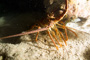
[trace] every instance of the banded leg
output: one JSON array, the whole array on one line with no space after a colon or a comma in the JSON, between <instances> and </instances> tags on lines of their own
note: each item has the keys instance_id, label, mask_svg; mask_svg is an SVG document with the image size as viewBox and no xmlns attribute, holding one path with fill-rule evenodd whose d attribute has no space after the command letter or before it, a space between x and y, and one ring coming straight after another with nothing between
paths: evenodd
<instances>
[{"instance_id":1,"label":"banded leg","mask_svg":"<svg viewBox=\"0 0 90 60\"><path fill-rule=\"evenodd\" d=\"M40 26L33 25L31 29L27 31L29 31L33 29L33 28L38 27L39 30L40 28ZM37 42L39 32L37 32L35 40Z\"/></svg>"},{"instance_id":2,"label":"banded leg","mask_svg":"<svg viewBox=\"0 0 90 60\"><path fill-rule=\"evenodd\" d=\"M56 24L60 26L60 28L64 29L66 37L66 42L68 39L67 30L65 25L62 21L61 23L63 23L63 25L58 24Z\"/></svg>"},{"instance_id":3,"label":"banded leg","mask_svg":"<svg viewBox=\"0 0 90 60\"><path fill-rule=\"evenodd\" d=\"M74 30L76 29L69 27L66 26L65 25L63 22L59 22L61 23L65 26L66 30L67 29L75 34L76 38L77 36L77 34L73 31L71 29L75 29ZM62 26L60 24L58 25ZM70 29L68 28L72 28ZM66 32L67 34L67 31Z\"/></svg>"},{"instance_id":4,"label":"banded leg","mask_svg":"<svg viewBox=\"0 0 90 60\"><path fill-rule=\"evenodd\" d=\"M56 26L56 29L53 30L55 30L57 35L59 35L60 40L66 44L64 45L67 45L66 41L63 35L57 28ZM63 25L58 25L61 26L62 26ZM61 27L61 28L62 28L63 27ZM63 39L63 40L62 41L62 39Z\"/></svg>"},{"instance_id":5,"label":"banded leg","mask_svg":"<svg viewBox=\"0 0 90 60\"><path fill-rule=\"evenodd\" d=\"M54 31L51 31L52 35L60 46L61 48L62 46L59 42L55 35Z\"/></svg>"},{"instance_id":6,"label":"banded leg","mask_svg":"<svg viewBox=\"0 0 90 60\"><path fill-rule=\"evenodd\" d=\"M66 27L68 30L74 33L77 38L77 35L74 31L70 30L74 28L68 29L70 28Z\"/></svg>"},{"instance_id":7,"label":"banded leg","mask_svg":"<svg viewBox=\"0 0 90 60\"><path fill-rule=\"evenodd\" d=\"M61 43L62 41L62 39L58 29L57 28L57 27L54 29L56 33L59 37L61 39L59 39Z\"/></svg>"},{"instance_id":8,"label":"banded leg","mask_svg":"<svg viewBox=\"0 0 90 60\"><path fill-rule=\"evenodd\" d=\"M66 40L65 39L62 33L60 31L60 35L61 35L63 40L64 40L65 45L67 46Z\"/></svg>"},{"instance_id":9,"label":"banded leg","mask_svg":"<svg viewBox=\"0 0 90 60\"><path fill-rule=\"evenodd\" d=\"M47 31L50 38L55 46L57 50L59 50L52 37L49 31Z\"/></svg>"},{"instance_id":10,"label":"banded leg","mask_svg":"<svg viewBox=\"0 0 90 60\"><path fill-rule=\"evenodd\" d=\"M37 43L37 41L39 32L37 32L36 38L35 39ZM37 28L40 29L40 27Z\"/></svg>"},{"instance_id":11,"label":"banded leg","mask_svg":"<svg viewBox=\"0 0 90 60\"><path fill-rule=\"evenodd\" d=\"M66 41L68 40L67 30L65 26L65 29Z\"/></svg>"},{"instance_id":12,"label":"banded leg","mask_svg":"<svg viewBox=\"0 0 90 60\"><path fill-rule=\"evenodd\" d=\"M36 38L35 39L37 43L37 41L39 32L37 32Z\"/></svg>"},{"instance_id":13,"label":"banded leg","mask_svg":"<svg viewBox=\"0 0 90 60\"><path fill-rule=\"evenodd\" d=\"M64 25L62 27L65 29L66 41L68 40L67 30L65 24L65 22L64 24L61 20L61 23Z\"/></svg>"}]
</instances>

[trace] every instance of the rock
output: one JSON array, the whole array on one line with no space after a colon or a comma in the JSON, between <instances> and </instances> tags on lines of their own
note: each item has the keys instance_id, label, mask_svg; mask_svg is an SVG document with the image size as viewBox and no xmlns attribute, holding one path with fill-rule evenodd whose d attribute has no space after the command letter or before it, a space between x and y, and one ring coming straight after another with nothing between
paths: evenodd
<instances>
[{"instance_id":1,"label":"rock","mask_svg":"<svg viewBox=\"0 0 90 60\"><path fill-rule=\"evenodd\" d=\"M83 1L77 0L69 0L68 11L68 15L72 17L74 16L79 17L87 18L90 14L88 13L90 10L90 3L89 5L90 1L90 0L81 0Z\"/></svg>"}]
</instances>

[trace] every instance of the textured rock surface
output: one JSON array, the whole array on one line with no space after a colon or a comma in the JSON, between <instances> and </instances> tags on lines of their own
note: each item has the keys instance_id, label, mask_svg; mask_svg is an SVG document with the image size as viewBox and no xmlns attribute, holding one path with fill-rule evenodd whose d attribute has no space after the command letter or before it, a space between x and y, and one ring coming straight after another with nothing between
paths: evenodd
<instances>
[{"instance_id":1,"label":"textured rock surface","mask_svg":"<svg viewBox=\"0 0 90 60\"><path fill-rule=\"evenodd\" d=\"M88 12L90 11L90 0L69 0L69 6L68 4L69 9L68 7L68 12L69 16L73 17L71 16L73 16L86 18L87 17L90 15Z\"/></svg>"},{"instance_id":2,"label":"textured rock surface","mask_svg":"<svg viewBox=\"0 0 90 60\"><path fill-rule=\"evenodd\" d=\"M89 60L90 58L90 36L89 38L90 34L90 18L88 12L86 15L85 13L90 10L89 9L90 6L89 5L85 11L83 11L82 10L84 10L85 7L86 9L85 5L86 7L88 5L89 1L85 0L80 1L80 0L79 1L75 0L75 1L73 0L69 0L72 2L69 2L69 3L71 7L68 13L69 14L71 15L70 16L76 15L78 18L78 16L83 18L80 18L76 19L66 25L73 28L77 30L74 31L77 33L78 37L74 36L74 34L73 33L68 31L69 40L67 42L68 45L66 46L64 46L57 51L51 40L47 34L43 33L43 32L39 34L39 37L37 42L35 42L35 38L36 34L22 36L17 38L13 38L2 40L0 42L0 56L1 54L0 58L4 60ZM25 26L24 25L28 26L29 23L27 22L25 22L25 20L30 22L29 19L31 20L35 20L34 17L30 16L32 15L28 13L29 14L20 14L12 15L14 14L8 15L6 15L2 17L0 17L0 36L8 35L12 34L19 33L20 31L24 30ZM83 12L81 12L77 13L78 9L83 5L83 9L78 10ZM73 11L72 10L73 10L72 5L73 7L73 3L74 5L75 10ZM79 3L80 7L77 4L77 2ZM35 12L34 14L32 13L35 17ZM21 25L19 24L18 23L18 22L22 24ZM78 6L79 8L77 8L75 7ZM52 1L54 0L49 0ZM24 22L23 24L21 23ZM85 4L84 6L84 2ZM72 13L69 12L71 12L72 11ZM19 32L17 32L18 30ZM73 13L75 14L72 14ZM58 46L59 48L59 45Z\"/></svg>"},{"instance_id":3,"label":"textured rock surface","mask_svg":"<svg viewBox=\"0 0 90 60\"><path fill-rule=\"evenodd\" d=\"M89 55L90 57L89 51L90 53L90 39L89 41L90 37L89 38L90 34L84 32L76 31L75 32L77 33L78 37L74 36L72 33L68 32L69 40L67 42L68 46L63 47L61 48L57 51L55 47L52 42L47 35L44 35L40 34L38 40L38 42L34 42L33 40L35 39L32 38L32 34L30 37L30 35L26 35L21 37L22 42L18 44L2 43L0 43L0 54L2 54L1 56L5 57L5 59L10 60L26 60L24 59L29 60L73 60L71 59L76 60L88 60L90 59ZM33 36L35 36L34 34ZM59 45L58 46L59 48Z\"/></svg>"}]
</instances>

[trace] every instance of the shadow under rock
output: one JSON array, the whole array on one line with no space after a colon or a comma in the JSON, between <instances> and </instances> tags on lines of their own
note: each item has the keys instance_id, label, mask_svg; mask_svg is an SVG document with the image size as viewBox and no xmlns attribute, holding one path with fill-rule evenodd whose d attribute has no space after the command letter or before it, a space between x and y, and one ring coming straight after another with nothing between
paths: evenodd
<instances>
[{"instance_id":1,"label":"shadow under rock","mask_svg":"<svg viewBox=\"0 0 90 60\"><path fill-rule=\"evenodd\" d=\"M45 13L45 8L43 2L43 0L30 0L26 1L28 0L22 0L24 1L20 0L19 1L17 0L13 0L15 1L9 0L10 1L5 0L1 0L0 2L0 26L1 24L2 22L1 21L4 21L3 25L1 26L0 27L0 37L9 36L7 35L12 35L16 34L21 33L24 31L26 31L30 29L33 24L34 26L34 22L35 24L37 20L38 21L44 17ZM5 43L12 43L13 44L20 43L19 38L10 38L6 39L0 40L0 42Z\"/></svg>"},{"instance_id":2,"label":"shadow under rock","mask_svg":"<svg viewBox=\"0 0 90 60\"><path fill-rule=\"evenodd\" d=\"M86 51L83 55L86 60L90 60L90 49L87 50L89 51Z\"/></svg>"},{"instance_id":3,"label":"shadow under rock","mask_svg":"<svg viewBox=\"0 0 90 60\"><path fill-rule=\"evenodd\" d=\"M80 27L81 25L82 27L83 23L84 25L87 20L86 18L80 17L78 18L82 20L78 22L77 22Z\"/></svg>"},{"instance_id":4,"label":"shadow under rock","mask_svg":"<svg viewBox=\"0 0 90 60\"><path fill-rule=\"evenodd\" d=\"M24 31L30 30L31 26L34 25L37 21L41 21L39 20L43 18L42 17L46 14L39 12L34 12L32 13L33 12L29 13L16 14L12 13L14 14L8 14L5 16L4 17L5 23L3 23L7 25L5 26L0 27L0 35L1 37L5 36L12 35L20 33ZM5 39L1 41L3 42L7 43L5 42L10 43L14 43L21 42L19 41L18 40L20 39L12 38L8 38L10 39ZM17 40L17 42L15 41ZM9 40L10 40L10 41L9 42Z\"/></svg>"},{"instance_id":5,"label":"shadow under rock","mask_svg":"<svg viewBox=\"0 0 90 60\"><path fill-rule=\"evenodd\" d=\"M6 60L7 54L3 53L0 53L0 59L2 60Z\"/></svg>"}]
</instances>

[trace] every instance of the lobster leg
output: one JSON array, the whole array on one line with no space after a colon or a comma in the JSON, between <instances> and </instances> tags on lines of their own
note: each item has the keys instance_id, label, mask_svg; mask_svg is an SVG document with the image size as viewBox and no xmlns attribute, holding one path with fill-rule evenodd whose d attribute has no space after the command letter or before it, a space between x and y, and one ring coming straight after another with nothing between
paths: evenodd
<instances>
[{"instance_id":1,"label":"lobster leg","mask_svg":"<svg viewBox=\"0 0 90 60\"><path fill-rule=\"evenodd\" d=\"M59 50L52 37L49 31L47 31L50 38L55 46L57 50Z\"/></svg>"},{"instance_id":2,"label":"lobster leg","mask_svg":"<svg viewBox=\"0 0 90 60\"><path fill-rule=\"evenodd\" d=\"M64 25L56 24L60 26L60 28L64 29L65 30L66 40L67 42L68 38L67 31L65 24L63 22L59 22L63 24Z\"/></svg>"},{"instance_id":3,"label":"lobster leg","mask_svg":"<svg viewBox=\"0 0 90 60\"><path fill-rule=\"evenodd\" d=\"M55 35L55 32L53 31L51 31L52 35L60 46L61 48L62 46L59 42Z\"/></svg>"},{"instance_id":4,"label":"lobster leg","mask_svg":"<svg viewBox=\"0 0 90 60\"><path fill-rule=\"evenodd\" d=\"M65 29L66 41L68 40L67 30L65 26Z\"/></svg>"},{"instance_id":5,"label":"lobster leg","mask_svg":"<svg viewBox=\"0 0 90 60\"><path fill-rule=\"evenodd\" d=\"M39 32L37 32L36 38L35 39L37 43L37 41Z\"/></svg>"},{"instance_id":6,"label":"lobster leg","mask_svg":"<svg viewBox=\"0 0 90 60\"><path fill-rule=\"evenodd\" d=\"M61 31L60 34L62 38L63 39L66 46L67 46L66 40L65 39Z\"/></svg>"},{"instance_id":7,"label":"lobster leg","mask_svg":"<svg viewBox=\"0 0 90 60\"><path fill-rule=\"evenodd\" d=\"M54 29L56 33L59 37L60 42L62 42L62 39L58 29L57 28L57 27Z\"/></svg>"},{"instance_id":8,"label":"lobster leg","mask_svg":"<svg viewBox=\"0 0 90 60\"><path fill-rule=\"evenodd\" d=\"M35 39L37 41L38 36L39 32L38 31ZM38 27L39 30L41 27Z\"/></svg>"},{"instance_id":9,"label":"lobster leg","mask_svg":"<svg viewBox=\"0 0 90 60\"><path fill-rule=\"evenodd\" d=\"M75 35L77 38L77 34L73 31L67 27L65 28L67 29L75 34Z\"/></svg>"}]
</instances>

